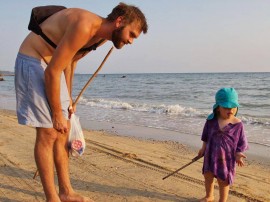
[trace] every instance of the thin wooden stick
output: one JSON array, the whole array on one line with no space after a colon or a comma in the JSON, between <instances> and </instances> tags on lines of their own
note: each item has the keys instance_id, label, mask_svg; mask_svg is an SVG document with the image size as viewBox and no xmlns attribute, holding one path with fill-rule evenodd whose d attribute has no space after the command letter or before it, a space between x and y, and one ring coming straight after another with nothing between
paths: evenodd
<instances>
[{"instance_id":1,"label":"thin wooden stick","mask_svg":"<svg viewBox=\"0 0 270 202\"><path fill-rule=\"evenodd\" d=\"M93 79L94 77L95 79L95 77L101 69L107 59L111 53L114 47L112 47L108 52L107 54L100 65L96 71L88 81L83 88L77 97L73 105L76 105L80 97L86 89ZM33 179L35 179L38 174L39 174L38 169L37 169L34 175Z\"/></svg>"},{"instance_id":2,"label":"thin wooden stick","mask_svg":"<svg viewBox=\"0 0 270 202\"><path fill-rule=\"evenodd\" d=\"M195 157L191 160L192 161L188 163L175 171L162 178L164 180L170 176L178 172L186 167L200 159L202 157L197 156Z\"/></svg>"},{"instance_id":3,"label":"thin wooden stick","mask_svg":"<svg viewBox=\"0 0 270 202\"><path fill-rule=\"evenodd\" d=\"M39 173L38 170L39 169L37 169L33 177L33 179L35 179Z\"/></svg>"},{"instance_id":4,"label":"thin wooden stick","mask_svg":"<svg viewBox=\"0 0 270 202\"><path fill-rule=\"evenodd\" d=\"M87 87L93 79L98 73L101 69L103 65L111 53L114 47L112 47L107 54L97 70L96 71L88 81L83 88L77 97L73 105L76 105L79 99L82 94L86 89Z\"/></svg>"}]
</instances>

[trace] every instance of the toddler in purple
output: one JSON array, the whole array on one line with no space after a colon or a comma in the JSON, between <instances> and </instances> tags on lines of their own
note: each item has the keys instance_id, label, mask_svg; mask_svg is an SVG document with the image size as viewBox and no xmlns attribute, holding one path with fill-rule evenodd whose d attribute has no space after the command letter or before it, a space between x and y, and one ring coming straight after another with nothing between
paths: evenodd
<instances>
[{"instance_id":1,"label":"toddler in purple","mask_svg":"<svg viewBox=\"0 0 270 202\"><path fill-rule=\"evenodd\" d=\"M234 88L221 88L216 94L215 98L216 102L213 108L213 113L209 115L205 124L202 134L201 139L203 143L202 147L199 151L198 156L204 156L204 160L202 172L203 172L205 179L206 196L200 201L214 201L214 178L217 178L220 191L220 201L227 201L229 190L229 186L234 182L236 162L240 166L244 165L243 159L247 157L243 153L248 147L248 143L244 131L243 124L240 119L236 118L239 105L238 102L238 95Z\"/></svg>"}]
</instances>

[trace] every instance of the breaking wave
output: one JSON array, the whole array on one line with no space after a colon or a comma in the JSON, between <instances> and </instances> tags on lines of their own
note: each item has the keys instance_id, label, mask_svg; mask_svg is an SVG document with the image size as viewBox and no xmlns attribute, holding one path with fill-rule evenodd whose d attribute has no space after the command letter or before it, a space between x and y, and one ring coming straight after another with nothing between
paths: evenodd
<instances>
[{"instance_id":1,"label":"breaking wave","mask_svg":"<svg viewBox=\"0 0 270 202\"><path fill-rule=\"evenodd\" d=\"M193 117L206 118L209 113L212 111L200 110L190 107L185 107L178 104L174 105L157 104L137 103L128 102L119 100L119 99L115 100L100 98L89 99L82 97L80 99L80 103L81 105L85 105L90 107L107 109L118 110L127 110L135 112L150 113L170 116L191 117ZM244 116L240 116L239 118L246 124L253 125L257 125L270 126L270 120L266 118L253 117L246 115Z\"/></svg>"}]
</instances>

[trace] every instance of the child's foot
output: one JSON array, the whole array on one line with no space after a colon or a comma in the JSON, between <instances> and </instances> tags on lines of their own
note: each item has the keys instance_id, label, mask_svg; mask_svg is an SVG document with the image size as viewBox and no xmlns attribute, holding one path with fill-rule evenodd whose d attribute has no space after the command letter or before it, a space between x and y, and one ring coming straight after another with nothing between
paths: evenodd
<instances>
[{"instance_id":1,"label":"child's foot","mask_svg":"<svg viewBox=\"0 0 270 202\"><path fill-rule=\"evenodd\" d=\"M81 196L81 195L77 193L73 193L68 195L63 194L59 195L61 202L94 202L94 201L87 197Z\"/></svg>"},{"instance_id":2,"label":"child's foot","mask_svg":"<svg viewBox=\"0 0 270 202\"><path fill-rule=\"evenodd\" d=\"M209 198L205 197L201 199L200 198L200 202L214 202L214 197L207 197Z\"/></svg>"}]
</instances>

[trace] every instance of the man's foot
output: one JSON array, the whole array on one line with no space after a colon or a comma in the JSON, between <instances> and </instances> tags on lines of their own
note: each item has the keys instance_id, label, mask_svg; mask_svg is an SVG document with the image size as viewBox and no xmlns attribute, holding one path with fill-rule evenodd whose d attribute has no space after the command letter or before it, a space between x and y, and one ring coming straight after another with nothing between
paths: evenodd
<instances>
[{"instance_id":1,"label":"man's foot","mask_svg":"<svg viewBox=\"0 0 270 202\"><path fill-rule=\"evenodd\" d=\"M77 193L73 193L68 195L62 194L59 195L61 202L94 202L94 201L87 197L81 196L81 195Z\"/></svg>"},{"instance_id":2,"label":"man's foot","mask_svg":"<svg viewBox=\"0 0 270 202\"><path fill-rule=\"evenodd\" d=\"M214 202L214 197L207 198L205 197L199 200L201 201L198 202Z\"/></svg>"}]
</instances>

